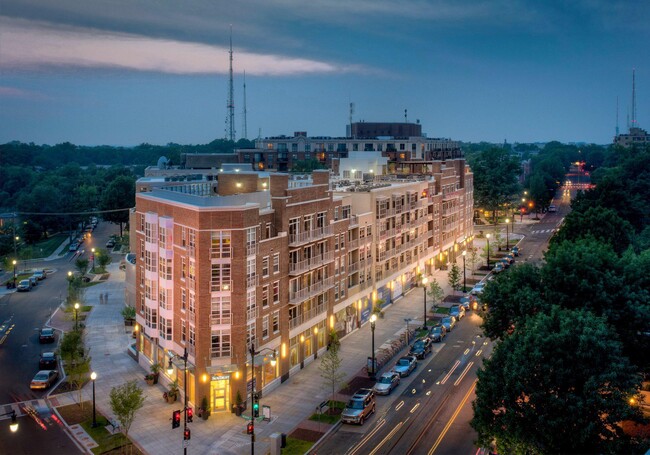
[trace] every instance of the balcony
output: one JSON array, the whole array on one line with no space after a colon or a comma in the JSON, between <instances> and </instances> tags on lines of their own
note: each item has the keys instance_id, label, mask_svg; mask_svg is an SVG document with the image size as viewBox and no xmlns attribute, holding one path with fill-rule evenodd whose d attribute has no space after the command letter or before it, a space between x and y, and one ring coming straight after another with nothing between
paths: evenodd
<instances>
[{"instance_id":1,"label":"balcony","mask_svg":"<svg viewBox=\"0 0 650 455\"><path fill-rule=\"evenodd\" d=\"M246 255L248 256L257 255L259 249L257 243L252 243L254 244L247 244L246 247Z\"/></svg>"},{"instance_id":2,"label":"balcony","mask_svg":"<svg viewBox=\"0 0 650 455\"><path fill-rule=\"evenodd\" d=\"M311 258L305 259L296 263L289 263L289 271L290 275L297 275L318 267L333 261L334 259L333 252L326 252L321 255L318 255Z\"/></svg>"},{"instance_id":3,"label":"balcony","mask_svg":"<svg viewBox=\"0 0 650 455\"><path fill-rule=\"evenodd\" d=\"M381 262L389 258L395 254L396 250L395 248L391 248L391 249L380 251L377 257L377 262Z\"/></svg>"},{"instance_id":4,"label":"balcony","mask_svg":"<svg viewBox=\"0 0 650 455\"><path fill-rule=\"evenodd\" d=\"M309 298L319 294L330 288L334 286L334 277L328 277L321 281L313 284L304 288L294 291L290 290L289 295L289 304L296 305Z\"/></svg>"},{"instance_id":5,"label":"balcony","mask_svg":"<svg viewBox=\"0 0 650 455\"><path fill-rule=\"evenodd\" d=\"M380 230L380 240L384 240L395 235L396 235L396 229L383 229L385 230Z\"/></svg>"},{"instance_id":6,"label":"balcony","mask_svg":"<svg viewBox=\"0 0 650 455\"><path fill-rule=\"evenodd\" d=\"M231 317L225 317L211 316L210 321L211 325L229 325L233 322Z\"/></svg>"},{"instance_id":7,"label":"balcony","mask_svg":"<svg viewBox=\"0 0 650 455\"><path fill-rule=\"evenodd\" d=\"M191 257L195 257L196 255L196 246L194 245L188 245L187 250L189 256Z\"/></svg>"},{"instance_id":8,"label":"balcony","mask_svg":"<svg viewBox=\"0 0 650 455\"><path fill-rule=\"evenodd\" d=\"M350 250L357 249L359 246L359 239L356 239L348 241L347 246Z\"/></svg>"},{"instance_id":9,"label":"balcony","mask_svg":"<svg viewBox=\"0 0 650 455\"><path fill-rule=\"evenodd\" d=\"M350 228L354 227L358 227L359 223L359 219L357 215L352 215L349 219L349 226Z\"/></svg>"},{"instance_id":10,"label":"balcony","mask_svg":"<svg viewBox=\"0 0 650 455\"><path fill-rule=\"evenodd\" d=\"M348 274L352 274L353 273L358 272L359 268L359 262L355 262L348 265Z\"/></svg>"},{"instance_id":11,"label":"balcony","mask_svg":"<svg viewBox=\"0 0 650 455\"><path fill-rule=\"evenodd\" d=\"M327 311L327 304L322 304L303 313L300 313L294 318L289 319L290 330L291 330L308 321Z\"/></svg>"},{"instance_id":12,"label":"balcony","mask_svg":"<svg viewBox=\"0 0 650 455\"><path fill-rule=\"evenodd\" d=\"M256 275L252 276L250 276L246 278L246 288L249 289L255 287L259 284L259 277Z\"/></svg>"},{"instance_id":13,"label":"balcony","mask_svg":"<svg viewBox=\"0 0 650 455\"><path fill-rule=\"evenodd\" d=\"M289 235L289 243L291 246L295 246L303 244L322 239L323 238L332 235L332 231L331 226L327 226L315 229L305 232L294 233Z\"/></svg>"},{"instance_id":14,"label":"balcony","mask_svg":"<svg viewBox=\"0 0 650 455\"><path fill-rule=\"evenodd\" d=\"M255 306L249 309L248 309L246 314L247 316L247 321L250 321L256 319L259 315L258 308L259 307Z\"/></svg>"}]
</instances>

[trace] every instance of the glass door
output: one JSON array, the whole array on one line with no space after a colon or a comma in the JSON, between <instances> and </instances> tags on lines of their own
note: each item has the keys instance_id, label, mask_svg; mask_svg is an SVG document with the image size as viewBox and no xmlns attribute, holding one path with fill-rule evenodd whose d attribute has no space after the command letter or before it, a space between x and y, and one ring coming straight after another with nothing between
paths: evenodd
<instances>
[{"instance_id":1,"label":"glass door","mask_svg":"<svg viewBox=\"0 0 650 455\"><path fill-rule=\"evenodd\" d=\"M214 380L211 383L211 396L212 408L213 412L217 412L229 410L229 401L230 391L229 378L226 379Z\"/></svg>"}]
</instances>

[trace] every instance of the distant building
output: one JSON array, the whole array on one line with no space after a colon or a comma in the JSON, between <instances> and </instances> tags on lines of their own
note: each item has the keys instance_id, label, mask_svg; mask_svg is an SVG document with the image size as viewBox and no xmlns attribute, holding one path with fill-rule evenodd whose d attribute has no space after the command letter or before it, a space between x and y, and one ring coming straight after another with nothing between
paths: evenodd
<instances>
[{"instance_id":1,"label":"distant building","mask_svg":"<svg viewBox=\"0 0 650 455\"><path fill-rule=\"evenodd\" d=\"M644 147L650 145L650 136L647 131L641 128L637 127L630 127L628 134L620 134L614 138L614 144L627 148L635 146L638 147Z\"/></svg>"}]
</instances>

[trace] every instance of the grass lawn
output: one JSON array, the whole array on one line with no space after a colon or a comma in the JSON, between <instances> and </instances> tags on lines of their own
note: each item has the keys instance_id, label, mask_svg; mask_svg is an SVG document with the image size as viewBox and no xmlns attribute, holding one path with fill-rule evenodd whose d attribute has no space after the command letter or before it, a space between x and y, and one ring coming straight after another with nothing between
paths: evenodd
<instances>
[{"instance_id":1,"label":"grass lawn","mask_svg":"<svg viewBox=\"0 0 650 455\"><path fill-rule=\"evenodd\" d=\"M329 424L334 424L340 420L340 415L342 411L345 407L345 403L340 401L331 402L333 403L330 409L332 409L332 414L329 413L329 410L321 414L319 413L315 413L310 416L309 420Z\"/></svg>"},{"instance_id":2,"label":"grass lawn","mask_svg":"<svg viewBox=\"0 0 650 455\"><path fill-rule=\"evenodd\" d=\"M104 428L109 424L107 420L103 416L99 415L97 417L97 427L93 428L92 425L92 418L81 423L81 425L94 441L98 443L98 447L92 449L92 452L96 454L103 454L126 445L132 445L129 439L121 433L111 434ZM131 450L125 450L125 452L139 454L139 450L134 446Z\"/></svg>"},{"instance_id":3,"label":"grass lawn","mask_svg":"<svg viewBox=\"0 0 650 455\"><path fill-rule=\"evenodd\" d=\"M287 443L285 448L280 450L283 455L303 455L313 446L314 442L305 441L291 437L287 437Z\"/></svg>"},{"instance_id":4,"label":"grass lawn","mask_svg":"<svg viewBox=\"0 0 650 455\"><path fill-rule=\"evenodd\" d=\"M436 313L443 314L448 314L449 312L449 308L445 307L438 307L437 306Z\"/></svg>"}]
</instances>

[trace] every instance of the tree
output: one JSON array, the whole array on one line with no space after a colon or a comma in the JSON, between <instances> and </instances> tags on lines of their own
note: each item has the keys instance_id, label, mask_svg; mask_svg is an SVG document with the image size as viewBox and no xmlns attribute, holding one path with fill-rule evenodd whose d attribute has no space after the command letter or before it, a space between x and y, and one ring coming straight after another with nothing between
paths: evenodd
<instances>
[{"instance_id":1,"label":"tree","mask_svg":"<svg viewBox=\"0 0 650 455\"><path fill-rule=\"evenodd\" d=\"M433 303L433 309L435 313L436 308L442 301L445 295L444 291L438 282L434 277L429 284L429 289L427 293Z\"/></svg>"},{"instance_id":2,"label":"tree","mask_svg":"<svg viewBox=\"0 0 650 455\"><path fill-rule=\"evenodd\" d=\"M482 327L486 336L492 339L501 339L516 330L524 329L527 319L539 313L548 311L549 306L543 298L541 274L540 269L533 265L524 263L511 268L508 273L499 274L493 280L488 282L481 295L481 300L489 305L489 311L485 313Z\"/></svg>"},{"instance_id":3,"label":"tree","mask_svg":"<svg viewBox=\"0 0 650 455\"><path fill-rule=\"evenodd\" d=\"M339 345L338 338L335 334L335 339L330 341L329 349L324 356L322 356L319 366L320 376L324 379L326 384L331 387L332 393L330 401L330 411L335 399L336 388L346 376L345 372L340 371L342 360L339 355Z\"/></svg>"},{"instance_id":4,"label":"tree","mask_svg":"<svg viewBox=\"0 0 650 455\"><path fill-rule=\"evenodd\" d=\"M145 397L144 398L142 390L138 385L134 379L120 386L112 388L110 394L110 406L126 436L127 436L130 428L135 418L135 414L143 405Z\"/></svg>"},{"instance_id":5,"label":"tree","mask_svg":"<svg viewBox=\"0 0 650 455\"><path fill-rule=\"evenodd\" d=\"M477 264L478 264L480 259L477 247L472 246L467 249L468 253L466 256L466 259L470 267L470 269L473 276L475 269L475 268Z\"/></svg>"},{"instance_id":6,"label":"tree","mask_svg":"<svg viewBox=\"0 0 650 455\"><path fill-rule=\"evenodd\" d=\"M448 273L448 281L449 285L454 291L458 291L461 287L461 274L459 266L455 263L453 263Z\"/></svg>"},{"instance_id":7,"label":"tree","mask_svg":"<svg viewBox=\"0 0 650 455\"><path fill-rule=\"evenodd\" d=\"M485 446L496 439L498 453L525 454L585 453L634 453L619 424L622 420L639 418L638 410L628 404L628 399L638 392L641 380L622 353L621 344L611 337L611 330L603 320L587 311L566 310L556 307L548 314L540 313L533 317L524 330L518 331L498 344L479 372L473 418L471 424L478 434L478 444Z\"/></svg>"},{"instance_id":8,"label":"tree","mask_svg":"<svg viewBox=\"0 0 650 455\"><path fill-rule=\"evenodd\" d=\"M73 363L66 365L66 372L68 381L70 384L72 389L78 391L78 401L83 410L82 387L87 381L91 370L91 357L84 355Z\"/></svg>"},{"instance_id":9,"label":"tree","mask_svg":"<svg viewBox=\"0 0 650 455\"><path fill-rule=\"evenodd\" d=\"M111 263L112 260L110 255L107 250L103 249L100 249L95 252L96 256L96 259L101 269L105 269L106 266Z\"/></svg>"},{"instance_id":10,"label":"tree","mask_svg":"<svg viewBox=\"0 0 650 455\"><path fill-rule=\"evenodd\" d=\"M89 262L89 260L84 258L78 258L75 262L75 266L82 276L86 274L88 270Z\"/></svg>"},{"instance_id":11,"label":"tree","mask_svg":"<svg viewBox=\"0 0 650 455\"><path fill-rule=\"evenodd\" d=\"M135 180L133 177L121 175L114 179L107 187L102 196L101 209L107 211L102 215L105 220L120 225L120 236L122 236L123 228L123 224L129 222L129 209L135 205Z\"/></svg>"}]
</instances>

